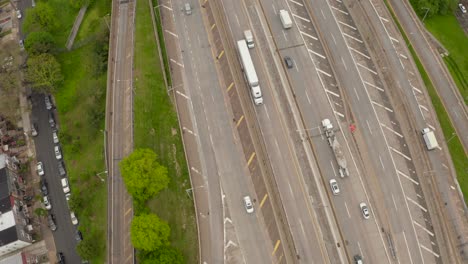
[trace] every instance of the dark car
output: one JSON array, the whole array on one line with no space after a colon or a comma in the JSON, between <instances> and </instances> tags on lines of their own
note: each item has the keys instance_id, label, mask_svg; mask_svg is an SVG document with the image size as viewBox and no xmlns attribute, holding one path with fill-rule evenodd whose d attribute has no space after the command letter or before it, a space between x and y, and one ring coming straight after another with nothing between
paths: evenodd
<instances>
[{"instance_id":1,"label":"dark car","mask_svg":"<svg viewBox=\"0 0 468 264\"><path fill-rule=\"evenodd\" d=\"M53 231L54 231L58 228L57 227L55 223L55 219L54 221L55 218L53 214L49 214L47 219L49 228Z\"/></svg>"},{"instance_id":2,"label":"dark car","mask_svg":"<svg viewBox=\"0 0 468 264\"><path fill-rule=\"evenodd\" d=\"M62 177L65 177L66 176L66 172L65 167L63 161L59 161L58 164L59 175Z\"/></svg>"},{"instance_id":3,"label":"dark car","mask_svg":"<svg viewBox=\"0 0 468 264\"><path fill-rule=\"evenodd\" d=\"M49 112L49 123L52 128L56 127L55 126L55 120L54 116L52 112Z\"/></svg>"},{"instance_id":4,"label":"dark car","mask_svg":"<svg viewBox=\"0 0 468 264\"><path fill-rule=\"evenodd\" d=\"M48 195L48 191L47 184L46 180L43 180L41 183L41 191L44 196Z\"/></svg>"},{"instance_id":5,"label":"dark car","mask_svg":"<svg viewBox=\"0 0 468 264\"><path fill-rule=\"evenodd\" d=\"M62 252L58 252L57 254L57 258L58 264L65 264L65 258L63 253Z\"/></svg>"},{"instance_id":6,"label":"dark car","mask_svg":"<svg viewBox=\"0 0 468 264\"><path fill-rule=\"evenodd\" d=\"M83 240L83 238L82 234L80 230L77 230L75 234L75 240L78 241L78 242Z\"/></svg>"},{"instance_id":7,"label":"dark car","mask_svg":"<svg viewBox=\"0 0 468 264\"><path fill-rule=\"evenodd\" d=\"M356 255L355 254L354 259L355 264L363 264L362 257L360 255Z\"/></svg>"},{"instance_id":8,"label":"dark car","mask_svg":"<svg viewBox=\"0 0 468 264\"><path fill-rule=\"evenodd\" d=\"M292 59L288 56L284 57L284 60L287 67L288 68L290 69L294 67L294 64Z\"/></svg>"}]
</instances>

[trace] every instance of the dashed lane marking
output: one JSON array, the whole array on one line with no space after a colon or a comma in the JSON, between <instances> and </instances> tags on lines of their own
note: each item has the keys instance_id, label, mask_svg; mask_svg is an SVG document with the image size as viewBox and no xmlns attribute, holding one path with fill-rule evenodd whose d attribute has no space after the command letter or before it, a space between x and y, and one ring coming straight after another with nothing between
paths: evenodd
<instances>
[{"instance_id":1,"label":"dashed lane marking","mask_svg":"<svg viewBox=\"0 0 468 264\"><path fill-rule=\"evenodd\" d=\"M291 2L302 7L303 7L303 4L300 3L292 0L288 0Z\"/></svg>"},{"instance_id":2,"label":"dashed lane marking","mask_svg":"<svg viewBox=\"0 0 468 264\"><path fill-rule=\"evenodd\" d=\"M317 71L328 76L328 77L332 77L331 74L328 73L322 70L317 68Z\"/></svg>"},{"instance_id":3,"label":"dashed lane marking","mask_svg":"<svg viewBox=\"0 0 468 264\"><path fill-rule=\"evenodd\" d=\"M406 197L408 201L412 202L413 204L417 206L422 210L425 212L427 212L427 209L422 206L418 203L409 197L408 196Z\"/></svg>"},{"instance_id":4,"label":"dashed lane marking","mask_svg":"<svg viewBox=\"0 0 468 264\"><path fill-rule=\"evenodd\" d=\"M346 23L339 21L337 22L340 23L340 24L345 26L353 30L357 30L358 29Z\"/></svg>"},{"instance_id":5,"label":"dashed lane marking","mask_svg":"<svg viewBox=\"0 0 468 264\"><path fill-rule=\"evenodd\" d=\"M356 41L362 44L363 42L363 41L352 36L346 33L342 33L343 35Z\"/></svg>"},{"instance_id":6,"label":"dashed lane marking","mask_svg":"<svg viewBox=\"0 0 468 264\"><path fill-rule=\"evenodd\" d=\"M370 86L382 92L384 92L384 89L380 87L366 81L364 81L365 84Z\"/></svg>"},{"instance_id":7,"label":"dashed lane marking","mask_svg":"<svg viewBox=\"0 0 468 264\"><path fill-rule=\"evenodd\" d=\"M421 248L426 250L428 252L432 254L436 257L438 258L441 256L428 248L421 244L420 245Z\"/></svg>"},{"instance_id":8,"label":"dashed lane marking","mask_svg":"<svg viewBox=\"0 0 468 264\"><path fill-rule=\"evenodd\" d=\"M182 96L187 99L189 99L189 97L188 96L184 94L179 91L176 91L176 93Z\"/></svg>"},{"instance_id":9,"label":"dashed lane marking","mask_svg":"<svg viewBox=\"0 0 468 264\"><path fill-rule=\"evenodd\" d=\"M326 57L321 54L318 53L313 51L314 50L308 49L307 50L311 53L312 53L317 56L321 57L322 59L326 59Z\"/></svg>"},{"instance_id":10,"label":"dashed lane marking","mask_svg":"<svg viewBox=\"0 0 468 264\"><path fill-rule=\"evenodd\" d=\"M319 39L309 34L302 31L299 31L301 34L306 36L315 40L317 40Z\"/></svg>"},{"instance_id":11,"label":"dashed lane marking","mask_svg":"<svg viewBox=\"0 0 468 264\"><path fill-rule=\"evenodd\" d=\"M310 20L305 18L292 13L292 16L297 18L308 23L312 22Z\"/></svg>"},{"instance_id":12,"label":"dashed lane marking","mask_svg":"<svg viewBox=\"0 0 468 264\"><path fill-rule=\"evenodd\" d=\"M354 51L354 52L359 54L364 57L368 59L370 59L370 57L363 53L351 47L348 48L353 51Z\"/></svg>"},{"instance_id":13,"label":"dashed lane marking","mask_svg":"<svg viewBox=\"0 0 468 264\"><path fill-rule=\"evenodd\" d=\"M403 157L409 161L411 161L411 158L408 156L404 154L396 149L392 147L389 147L392 151L398 154Z\"/></svg>"},{"instance_id":14,"label":"dashed lane marking","mask_svg":"<svg viewBox=\"0 0 468 264\"><path fill-rule=\"evenodd\" d=\"M331 8L337 11L343 13L341 14L350 15L348 13L340 9L333 6L331 6Z\"/></svg>"},{"instance_id":15,"label":"dashed lane marking","mask_svg":"<svg viewBox=\"0 0 468 264\"><path fill-rule=\"evenodd\" d=\"M376 74L378 73L373 70L359 63L356 63L356 64L364 69L365 69L370 72L374 74L374 75L378 75Z\"/></svg>"},{"instance_id":16,"label":"dashed lane marking","mask_svg":"<svg viewBox=\"0 0 468 264\"><path fill-rule=\"evenodd\" d=\"M425 231L430 235L433 237L434 237L434 233L430 231L426 228L417 222L415 221L413 221L413 223L421 228Z\"/></svg>"},{"instance_id":17,"label":"dashed lane marking","mask_svg":"<svg viewBox=\"0 0 468 264\"><path fill-rule=\"evenodd\" d=\"M166 29L165 32L177 38L179 38L177 37L179 36L174 33Z\"/></svg>"},{"instance_id":18,"label":"dashed lane marking","mask_svg":"<svg viewBox=\"0 0 468 264\"><path fill-rule=\"evenodd\" d=\"M184 65L178 62L173 59L170 59L170 61L178 65L183 68L184 68Z\"/></svg>"},{"instance_id":19,"label":"dashed lane marking","mask_svg":"<svg viewBox=\"0 0 468 264\"><path fill-rule=\"evenodd\" d=\"M404 173L398 170L397 169L397 173L403 176L414 183L414 184L419 185L419 182L418 182L410 177Z\"/></svg>"}]
</instances>

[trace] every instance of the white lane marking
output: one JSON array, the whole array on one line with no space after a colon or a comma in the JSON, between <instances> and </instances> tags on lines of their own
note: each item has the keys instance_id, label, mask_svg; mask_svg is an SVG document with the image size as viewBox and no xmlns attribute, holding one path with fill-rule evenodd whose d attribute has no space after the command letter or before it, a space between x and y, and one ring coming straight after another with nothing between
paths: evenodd
<instances>
[{"instance_id":1,"label":"white lane marking","mask_svg":"<svg viewBox=\"0 0 468 264\"><path fill-rule=\"evenodd\" d=\"M405 239L405 244L407 248L408 253L410 260L411 263L413 263L410 251L406 237L405 233L403 230L404 241Z\"/></svg>"},{"instance_id":2,"label":"white lane marking","mask_svg":"<svg viewBox=\"0 0 468 264\"><path fill-rule=\"evenodd\" d=\"M340 95L336 93L329 90L325 89L326 92L331 94L339 98L340 96Z\"/></svg>"},{"instance_id":3,"label":"white lane marking","mask_svg":"<svg viewBox=\"0 0 468 264\"><path fill-rule=\"evenodd\" d=\"M385 167L382 159L380 155L379 154L379 159L382 167L385 171Z\"/></svg>"},{"instance_id":4,"label":"white lane marking","mask_svg":"<svg viewBox=\"0 0 468 264\"><path fill-rule=\"evenodd\" d=\"M439 258L441 256L428 248L421 244L420 243L420 247L424 249L430 253L432 253L435 257Z\"/></svg>"},{"instance_id":5,"label":"white lane marking","mask_svg":"<svg viewBox=\"0 0 468 264\"><path fill-rule=\"evenodd\" d=\"M337 175L332 161L330 161L331 167L333 171L335 177L337 177Z\"/></svg>"},{"instance_id":6,"label":"white lane marking","mask_svg":"<svg viewBox=\"0 0 468 264\"><path fill-rule=\"evenodd\" d=\"M389 20L383 17L379 16L380 19L388 23L389 21Z\"/></svg>"},{"instance_id":7,"label":"white lane marking","mask_svg":"<svg viewBox=\"0 0 468 264\"><path fill-rule=\"evenodd\" d=\"M434 233L430 231L426 228L417 222L415 221L413 221L415 225L419 226L421 228L425 231L430 235L433 237L434 237Z\"/></svg>"},{"instance_id":8,"label":"white lane marking","mask_svg":"<svg viewBox=\"0 0 468 264\"><path fill-rule=\"evenodd\" d=\"M311 103L308 93L306 92L308 91L305 91L306 97L309 103L310 105Z\"/></svg>"},{"instance_id":9,"label":"white lane marking","mask_svg":"<svg viewBox=\"0 0 468 264\"><path fill-rule=\"evenodd\" d=\"M326 19L326 15L325 17L323 10L321 8L321 12L324 19Z\"/></svg>"},{"instance_id":10,"label":"white lane marking","mask_svg":"<svg viewBox=\"0 0 468 264\"><path fill-rule=\"evenodd\" d=\"M407 200L408 200L425 212L427 212L427 209L422 206L418 203L412 199L410 197L406 196Z\"/></svg>"},{"instance_id":11,"label":"white lane marking","mask_svg":"<svg viewBox=\"0 0 468 264\"><path fill-rule=\"evenodd\" d=\"M303 4L300 3L292 0L288 0L291 2L302 7L303 7Z\"/></svg>"},{"instance_id":12,"label":"white lane marking","mask_svg":"<svg viewBox=\"0 0 468 264\"><path fill-rule=\"evenodd\" d=\"M360 253L361 256L363 256L363 254L360 243L358 242L357 242Z\"/></svg>"},{"instance_id":13,"label":"white lane marking","mask_svg":"<svg viewBox=\"0 0 468 264\"><path fill-rule=\"evenodd\" d=\"M451 185L451 187L450 185L451 189L455 190L456 188L455 187Z\"/></svg>"},{"instance_id":14,"label":"white lane marking","mask_svg":"<svg viewBox=\"0 0 468 264\"><path fill-rule=\"evenodd\" d=\"M305 236L307 236L306 232L305 232L303 224L300 218L299 220L302 232L304 235Z\"/></svg>"},{"instance_id":15,"label":"white lane marking","mask_svg":"<svg viewBox=\"0 0 468 264\"><path fill-rule=\"evenodd\" d=\"M419 182L416 181L404 173L398 170L397 169L397 173L403 176L414 183L414 184L419 185Z\"/></svg>"},{"instance_id":16,"label":"white lane marking","mask_svg":"<svg viewBox=\"0 0 468 264\"><path fill-rule=\"evenodd\" d=\"M359 63L356 63L357 65L361 67L374 74L374 75L378 75L376 74L378 73L373 70Z\"/></svg>"},{"instance_id":17,"label":"white lane marking","mask_svg":"<svg viewBox=\"0 0 468 264\"><path fill-rule=\"evenodd\" d=\"M187 128L184 126L183 125L183 130L186 131L195 136L197 136L196 133L195 133L191 130Z\"/></svg>"},{"instance_id":18,"label":"white lane marking","mask_svg":"<svg viewBox=\"0 0 468 264\"><path fill-rule=\"evenodd\" d=\"M342 34L347 37L352 39L362 44L363 42L363 41L352 36L348 34L343 32Z\"/></svg>"},{"instance_id":19,"label":"white lane marking","mask_svg":"<svg viewBox=\"0 0 468 264\"><path fill-rule=\"evenodd\" d=\"M394 38L389 35L389 37L391 40L391 41L399 43L399 41L398 40Z\"/></svg>"},{"instance_id":20,"label":"white lane marking","mask_svg":"<svg viewBox=\"0 0 468 264\"><path fill-rule=\"evenodd\" d=\"M398 210L398 208L394 197L392 193L392 198L394 205L394 206L396 210L397 212Z\"/></svg>"},{"instance_id":21,"label":"white lane marking","mask_svg":"<svg viewBox=\"0 0 468 264\"><path fill-rule=\"evenodd\" d=\"M346 71L348 70L344 60L342 56L341 58L342 62Z\"/></svg>"},{"instance_id":22,"label":"white lane marking","mask_svg":"<svg viewBox=\"0 0 468 264\"><path fill-rule=\"evenodd\" d=\"M306 36L315 40L317 40L319 39L309 34L302 31L299 31L301 34ZM335 43L336 45L336 42Z\"/></svg>"},{"instance_id":23,"label":"white lane marking","mask_svg":"<svg viewBox=\"0 0 468 264\"><path fill-rule=\"evenodd\" d=\"M378 103L374 101L370 101L373 102L371 103L385 109L386 110L390 112L393 112L393 110Z\"/></svg>"},{"instance_id":24,"label":"white lane marking","mask_svg":"<svg viewBox=\"0 0 468 264\"><path fill-rule=\"evenodd\" d=\"M303 21L310 23L311 21L310 20L303 17L297 15L293 13L292 12L292 16L297 18Z\"/></svg>"},{"instance_id":25,"label":"white lane marking","mask_svg":"<svg viewBox=\"0 0 468 264\"><path fill-rule=\"evenodd\" d=\"M353 86L354 91L358 100L360 100L358 93L355 87Z\"/></svg>"},{"instance_id":26,"label":"white lane marking","mask_svg":"<svg viewBox=\"0 0 468 264\"><path fill-rule=\"evenodd\" d=\"M370 57L363 53L351 47L348 47L349 49L355 52L368 59L370 59Z\"/></svg>"},{"instance_id":27,"label":"white lane marking","mask_svg":"<svg viewBox=\"0 0 468 264\"><path fill-rule=\"evenodd\" d=\"M402 58L398 58L402 68L405 69L405 67L401 59Z\"/></svg>"},{"instance_id":28,"label":"white lane marking","mask_svg":"<svg viewBox=\"0 0 468 264\"><path fill-rule=\"evenodd\" d=\"M184 65L178 62L173 59L170 59L170 61L178 65L183 68L184 68Z\"/></svg>"},{"instance_id":29,"label":"white lane marking","mask_svg":"<svg viewBox=\"0 0 468 264\"><path fill-rule=\"evenodd\" d=\"M366 81L364 81L364 84L368 85L382 92L384 92L384 89L373 84Z\"/></svg>"},{"instance_id":30,"label":"white lane marking","mask_svg":"<svg viewBox=\"0 0 468 264\"><path fill-rule=\"evenodd\" d=\"M389 147L391 150L403 157L409 161L411 161L411 158L408 156L404 154L396 149L392 147Z\"/></svg>"},{"instance_id":31,"label":"white lane marking","mask_svg":"<svg viewBox=\"0 0 468 264\"><path fill-rule=\"evenodd\" d=\"M282 30L283 36L284 37L287 42L288 40L288 39L284 30Z\"/></svg>"},{"instance_id":32,"label":"white lane marking","mask_svg":"<svg viewBox=\"0 0 468 264\"><path fill-rule=\"evenodd\" d=\"M265 112L267 116L268 120L271 120L269 115L268 112L269 112L267 108L267 105L264 105L266 111Z\"/></svg>"},{"instance_id":33,"label":"white lane marking","mask_svg":"<svg viewBox=\"0 0 468 264\"><path fill-rule=\"evenodd\" d=\"M340 113L341 112L334 111L334 113L342 118L344 118L344 114Z\"/></svg>"},{"instance_id":34,"label":"white lane marking","mask_svg":"<svg viewBox=\"0 0 468 264\"><path fill-rule=\"evenodd\" d=\"M290 182L288 182L288 184L291 195L294 195L294 193L291 186Z\"/></svg>"},{"instance_id":35,"label":"white lane marking","mask_svg":"<svg viewBox=\"0 0 468 264\"><path fill-rule=\"evenodd\" d=\"M191 170L199 174L200 174L199 169L198 171L195 167L191 167Z\"/></svg>"},{"instance_id":36,"label":"white lane marking","mask_svg":"<svg viewBox=\"0 0 468 264\"><path fill-rule=\"evenodd\" d=\"M173 10L173 9L169 7L162 4L161 4L158 6L156 7L160 7L160 6L165 8L171 11Z\"/></svg>"},{"instance_id":37,"label":"white lane marking","mask_svg":"<svg viewBox=\"0 0 468 264\"><path fill-rule=\"evenodd\" d=\"M428 127L432 129L430 130L436 131L435 127L429 124L428 123Z\"/></svg>"},{"instance_id":38,"label":"white lane marking","mask_svg":"<svg viewBox=\"0 0 468 264\"><path fill-rule=\"evenodd\" d=\"M326 59L326 57L321 54L318 53L313 51L314 50L308 49L307 50L317 56L321 57L322 59Z\"/></svg>"},{"instance_id":39,"label":"white lane marking","mask_svg":"<svg viewBox=\"0 0 468 264\"><path fill-rule=\"evenodd\" d=\"M390 131L401 138L404 138L402 137L404 136L399 133L395 131L389 127L384 124L381 124L382 126L386 128L386 129Z\"/></svg>"},{"instance_id":40,"label":"white lane marking","mask_svg":"<svg viewBox=\"0 0 468 264\"><path fill-rule=\"evenodd\" d=\"M399 53L400 56L405 59L408 59L408 57L403 54Z\"/></svg>"},{"instance_id":41,"label":"white lane marking","mask_svg":"<svg viewBox=\"0 0 468 264\"><path fill-rule=\"evenodd\" d=\"M176 38L178 38L178 35L166 29L165 28L165 32L175 37Z\"/></svg>"},{"instance_id":42,"label":"white lane marking","mask_svg":"<svg viewBox=\"0 0 468 264\"><path fill-rule=\"evenodd\" d=\"M275 7L273 3L272 6L272 7L275 14L277 14L276 8Z\"/></svg>"},{"instance_id":43,"label":"white lane marking","mask_svg":"<svg viewBox=\"0 0 468 264\"><path fill-rule=\"evenodd\" d=\"M428 108L423 105L419 104L421 105L418 106L426 111L429 111Z\"/></svg>"},{"instance_id":44,"label":"white lane marking","mask_svg":"<svg viewBox=\"0 0 468 264\"><path fill-rule=\"evenodd\" d=\"M414 90L421 94L422 94L422 91L421 90L417 88L412 85L411 86L413 89Z\"/></svg>"},{"instance_id":45,"label":"white lane marking","mask_svg":"<svg viewBox=\"0 0 468 264\"><path fill-rule=\"evenodd\" d=\"M342 13L346 15L350 15L348 13L344 11L333 6L331 6L331 8Z\"/></svg>"},{"instance_id":46,"label":"white lane marking","mask_svg":"<svg viewBox=\"0 0 468 264\"><path fill-rule=\"evenodd\" d=\"M181 91L176 91L176 93L180 95L189 100L190 98L186 95L180 92Z\"/></svg>"},{"instance_id":47,"label":"white lane marking","mask_svg":"<svg viewBox=\"0 0 468 264\"><path fill-rule=\"evenodd\" d=\"M366 122L369 130L372 136L372 130L369 123L367 119L366 118Z\"/></svg>"},{"instance_id":48,"label":"white lane marking","mask_svg":"<svg viewBox=\"0 0 468 264\"><path fill-rule=\"evenodd\" d=\"M240 27L240 22L237 15L235 15L236 20L239 27Z\"/></svg>"},{"instance_id":49,"label":"white lane marking","mask_svg":"<svg viewBox=\"0 0 468 264\"><path fill-rule=\"evenodd\" d=\"M331 74L328 73L322 70L317 68L317 71L328 76L328 77L332 77Z\"/></svg>"},{"instance_id":50,"label":"white lane marking","mask_svg":"<svg viewBox=\"0 0 468 264\"><path fill-rule=\"evenodd\" d=\"M353 30L357 30L358 29L346 23L339 21L337 22L340 23L340 24L345 26Z\"/></svg>"},{"instance_id":51,"label":"white lane marking","mask_svg":"<svg viewBox=\"0 0 468 264\"><path fill-rule=\"evenodd\" d=\"M345 205L345 207L349 218L351 218L351 216L346 202L344 203Z\"/></svg>"}]
</instances>

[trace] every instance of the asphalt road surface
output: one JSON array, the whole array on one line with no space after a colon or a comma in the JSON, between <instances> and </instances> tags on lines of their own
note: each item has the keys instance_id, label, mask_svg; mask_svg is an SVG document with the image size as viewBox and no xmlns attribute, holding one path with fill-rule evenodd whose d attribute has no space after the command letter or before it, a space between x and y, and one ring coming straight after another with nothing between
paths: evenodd
<instances>
[{"instance_id":1,"label":"asphalt road surface","mask_svg":"<svg viewBox=\"0 0 468 264\"><path fill-rule=\"evenodd\" d=\"M108 91L106 115L107 147L107 160L109 176L108 187L108 250L107 263L134 263L134 250L130 241L130 226L133 215L132 200L126 191L119 169L118 164L121 160L131 153L133 149L133 115L132 111L133 53L133 38L135 5L135 1L113 1L112 16L111 39L108 78Z\"/></svg>"},{"instance_id":2,"label":"asphalt road surface","mask_svg":"<svg viewBox=\"0 0 468 264\"><path fill-rule=\"evenodd\" d=\"M49 112L46 108L43 94L37 95L32 95L32 122L38 124L38 136L34 137L37 156L37 160L43 163L45 174L45 178L47 182L50 200L52 207L51 211L55 216L57 230L53 232L54 239L57 252L63 252L67 263L80 263L81 261L76 251L77 242L75 239L75 233L77 229L71 222L70 212L61 183L61 178L58 171L58 162L55 156L54 149L54 145L52 135L52 129L48 121L48 116ZM73 185L69 187L73 190ZM84 232L83 236L87 236ZM79 220L79 215L76 216ZM54 108L52 111L55 112Z\"/></svg>"}]
</instances>

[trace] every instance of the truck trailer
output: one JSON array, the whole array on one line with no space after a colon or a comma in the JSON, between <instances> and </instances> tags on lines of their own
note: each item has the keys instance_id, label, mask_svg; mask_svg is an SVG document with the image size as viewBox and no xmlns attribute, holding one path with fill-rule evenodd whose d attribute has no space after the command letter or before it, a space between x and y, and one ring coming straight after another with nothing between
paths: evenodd
<instances>
[{"instance_id":1,"label":"truck trailer","mask_svg":"<svg viewBox=\"0 0 468 264\"><path fill-rule=\"evenodd\" d=\"M255 104L259 105L263 104L263 100L258 78L250 55L248 47L245 40L239 40L237 43L238 48L241 60L242 67L245 75L250 87L252 96Z\"/></svg>"},{"instance_id":2,"label":"truck trailer","mask_svg":"<svg viewBox=\"0 0 468 264\"><path fill-rule=\"evenodd\" d=\"M292 27L292 21L291 19L288 11L282 9L282 10L279 11L280 19L282 23L284 29L288 29Z\"/></svg>"},{"instance_id":3,"label":"truck trailer","mask_svg":"<svg viewBox=\"0 0 468 264\"><path fill-rule=\"evenodd\" d=\"M244 33L244 37L247 44L248 48L254 48L255 44L254 43L254 38L251 30L245 30Z\"/></svg>"},{"instance_id":4,"label":"truck trailer","mask_svg":"<svg viewBox=\"0 0 468 264\"><path fill-rule=\"evenodd\" d=\"M427 148L428 150L432 150L439 147L438 146L438 145L434 132L428 128L424 128L421 132Z\"/></svg>"},{"instance_id":5,"label":"truck trailer","mask_svg":"<svg viewBox=\"0 0 468 264\"><path fill-rule=\"evenodd\" d=\"M343 152L334 132L334 129L332 124L330 120L329 119L325 119L323 120L322 121L322 128L323 128L329 144L332 149L338 164L340 177L342 177L349 176L349 172L347 168L347 163Z\"/></svg>"}]
</instances>

